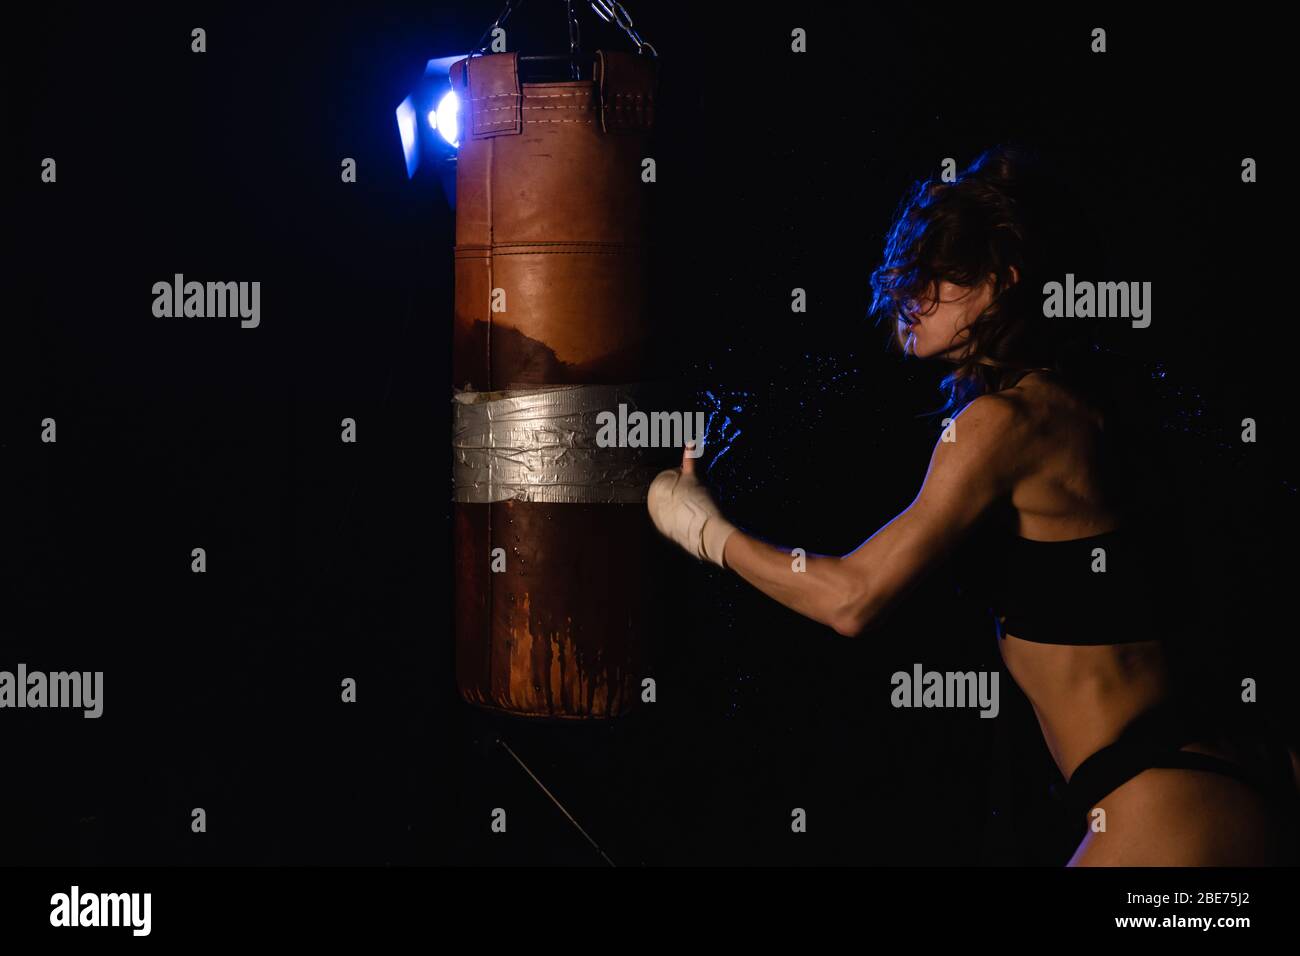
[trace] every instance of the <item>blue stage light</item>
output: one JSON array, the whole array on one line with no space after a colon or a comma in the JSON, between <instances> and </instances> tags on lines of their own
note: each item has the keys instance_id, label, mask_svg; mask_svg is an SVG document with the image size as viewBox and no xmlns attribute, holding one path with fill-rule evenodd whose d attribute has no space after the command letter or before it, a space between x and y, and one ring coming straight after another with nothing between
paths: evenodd
<instances>
[{"instance_id":1,"label":"blue stage light","mask_svg":"<svg viewBox=\"0 0 1300 956\"><path fill-rule=\"evenodd\" d=\"M459 100L455 92L450 90L441 98L435 111L431 111L431 118L436 116L436 128L445 140L454 147L458 147L459 121Z\"/></svg>"},{"instance_id":2,"label":"blue stage light","mask_svg":"<svg viewBox=\"0 0 1300 956\"><path fill-rule=\"evenodd\" d=\"M397 107L396 116L408 177L413 177L421 163L436 163L441 178L447 179L454 170L455 151L459 144L459 99L449 85L448 74L451 65L466 55L430 59L417 86ZM443 168L449 163L453 164L451 171ZM417 121L423 116L425 123Z\"/></svg>"},{"instance_id":3,"label":"blue stage light","mask_svg":"<svg viewBox=\"0 0 1300 956\"><path fill-rule=\"evenodd\" d=\"M398 107L396 112L399 132L409 179L413 175L419 163L418 146L418 133L414 107L409 95Z\"/></svg>"}]
</instances>

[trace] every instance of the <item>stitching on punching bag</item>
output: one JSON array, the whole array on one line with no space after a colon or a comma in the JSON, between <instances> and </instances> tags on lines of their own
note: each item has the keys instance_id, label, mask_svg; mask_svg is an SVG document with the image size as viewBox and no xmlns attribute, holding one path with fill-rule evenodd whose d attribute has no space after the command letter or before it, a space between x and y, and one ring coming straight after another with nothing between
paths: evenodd
<instances>
[{"instance_id":1,"label":"stitching on punching bag","mask_svg":"<svg viewBox=\"0 0 1300 956\"><path fill-rule=\"evenodd\" d=\"M487 259L489 301L487 311L487 326L485 340L487 381L489 391L496 387L492 371L492 343L494 324L494 317L492 309L492 300L494 285L495 234L494 229L493 183L495 168L495 157L494 140L490 139L487 142L488 151L485 180L486 207L488 232Z\"/></svg>"},{"instance_id":2,"label":"stitching on punching bag","mask_svg":"<svg viewBox=\"0 0 1300 956\"><path fill-rule=\"evenodd\" d=\"M485 179L488 235L487 261L489 298L485 339L487 383L490 389L493 385L492 363L491 359L493 330L492 294L494 279L494 219L492 190L495 156L494 139L489 139ZM486 578L487 582L486 624L485 631L489 648L488 657L488 685L495 692L494 686L496 642L492 637L494 629L495 597L495 574L489 573ZM487 507L486 527L487 541L486 551L490 560L494 539L493 515L495 506L489 503ZM506 681L506 695L510 694L509 680ZM510 663L507 659L506 668L508 673Z\"/></svg>"}]
</instances>

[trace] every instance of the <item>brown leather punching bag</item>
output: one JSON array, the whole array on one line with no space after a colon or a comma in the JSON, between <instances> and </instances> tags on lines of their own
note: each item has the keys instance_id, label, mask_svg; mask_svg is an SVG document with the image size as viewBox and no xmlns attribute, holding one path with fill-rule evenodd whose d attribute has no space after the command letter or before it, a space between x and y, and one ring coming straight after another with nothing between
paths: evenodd
<instances>
[{"instance_id":1,"label":"brown leather punching bag","mask_svg":"<svg viewBox=\"0 0 1300 956\"><path fill-rule=\"evenodd\" d=\"M658 63L650 56L599 50L590 80L520 83L517 53L474 56L453 65L450 78L461 103L462 129L457 168L453 374L453 463L456 674L461 697L474 704L526 716L593 718L617 716L637 704L648 661L649 560L654 534L643 504L653 470L631 449L596 446L595 414L635 402L650 330L646 270L647 191L641 175L653 118Z\"/></svg>"}]
</instances>

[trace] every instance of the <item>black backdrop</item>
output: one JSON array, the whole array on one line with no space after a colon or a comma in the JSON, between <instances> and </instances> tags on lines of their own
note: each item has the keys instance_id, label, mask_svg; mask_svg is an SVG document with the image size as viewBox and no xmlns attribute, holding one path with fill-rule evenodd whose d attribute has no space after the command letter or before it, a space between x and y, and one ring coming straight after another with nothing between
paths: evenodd
<instances>
[{"instance_id":1,"label":"black backdrop","mask_svg":"<svg viewBox=\"0 0 1300 956\"><path fill-rule=\"evenodd\" d=\"M457 699L451 669L448 426L452 213L432 177L405 175L392 112L430 58L469 48L499 10L495 2L117 7L47 4L11 36L4 120L13 191L4 412L5 590L0 668L104 670L105 717L23 710L0 713L0 861L24 863L600 863L599 857L496 742L504 738L618 864L704 863L1061 864L1076 839L1047 791L1055 773L1026 704L1003 674L1002 715L891 709L889 675L918 663L941 670L997 668L993 634L940 568L878 634L849 642L784 610L724 573L676 561L660 640L659 704L631 719L588 726L525 723L476 712ZM909 181L1011 137L1050 149L1079 181L1106 247L1108 279L1153 281L1154 324L1122 342L1149 375L1178 480L1167 489L1197 560L1186 590L1198 662L1225 701L1252 675L1273 718L1295 727L1288 591L1296 489L1282 452L1288 381L1270 252L1283 185L1274 140L1279 107L1266 24L1144 22L1095 10L1004 18L990 10L790 9L634 3L632 13L665 62L659 115L656 315L683 379L736 407L737 439L709 476L730 516L769 539L826 553L849 550L912 501L929 458L940 368L891 357L865 316L869 276L894 207ZM263 282L262 323L153 317L151 285L176 273ZM558 5L531 3L510 24L511 48L558 53L565 41ZM585 16L587 46L627 47L624 39ZM1091 27L1108 28L1110 53L1088 53ZM507 839L487 830L495 806L510 811ZM1241 157L1259 160L1261 183L1240 183ZM1241 418L1258 420L1261 442L1240 444ZM340 679L358 679L358 704L339 703ZM809 54L788 52L794 26L808 30ZM808 809L809 833L789 832L793 806ZM358 444L338 441L343 416L358 420ZM43 157L58 159L58 184L39 183ZM57 419L58 444L40 444L40 420ZM341 158L357 159L359 183L340 183ZM190 833L191 808L206 808L209 833ZM190 550L207 548L208 573L190 573ZM808 312L789 312L794 286L809 290ZM188 51L194 26L207 29L208 53Z\"/></svg>"}]
</instances>

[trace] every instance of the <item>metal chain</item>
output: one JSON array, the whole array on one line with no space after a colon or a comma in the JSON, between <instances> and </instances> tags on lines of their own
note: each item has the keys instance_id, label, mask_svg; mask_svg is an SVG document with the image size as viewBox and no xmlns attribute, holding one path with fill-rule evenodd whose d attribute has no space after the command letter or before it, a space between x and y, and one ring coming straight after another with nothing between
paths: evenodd
<instances>
[{"instance_id":1,"label":"metal chain","mask_svg":"<svg viewBox=\"0 0 1300 956\"><path fill-rule=\"evenodd\" d=\"M639 54L648 51L651 56L657 56L657 52L649 41L643 40L634 27L632 17L619 0L589 0L591 7L606 22L613 22L625 32L635 45Z\"/></svg>"},{"instance_id":2,"label":"metal chain","mask_svg":"<svg viewBox=\"0 0 1300 956\"><path fill-rule=\"evenodd\" d=\"M479 45L475 48L474 53L482 53L487 47L487 39L492 33L496 29L504 23L513 11L523 0L507 0L505 8L502 11L489 27L484 31L479 40Z\"/></svg>"},{"instance_id":3,"label":"metal chain","mask_svg":"<svg viewBox=\"0 0 1300 956\"><path fill-rule=\"evenodd\" d=\"M636 47L638 53L648 53L657 58L657 51L649 41L643 39L635 28L632 17L620 0L588 0L595 13L608 23L612 22L625 32ZM494 30L503 25L513 11L521 4L523 0L508 0L503 10L481 36L473 53L480 54L486 50L488 39ZM571 0L566 0L571 55L576 54L580 40L578 24Z\"/></svg>"},{"instance_id":4,"label":"metal chain","mask_svg":"<svg viewBox=\"0 0 1300 956\"><path fill-rule=\"evenodd\" d=\"M573 80L581 80L581 69L577 62L577 56L580 46L580 30L573 4L573 0L566 0L566 13L568 22L570 57L570 75Z\"/></svg>"}]
</instances>

